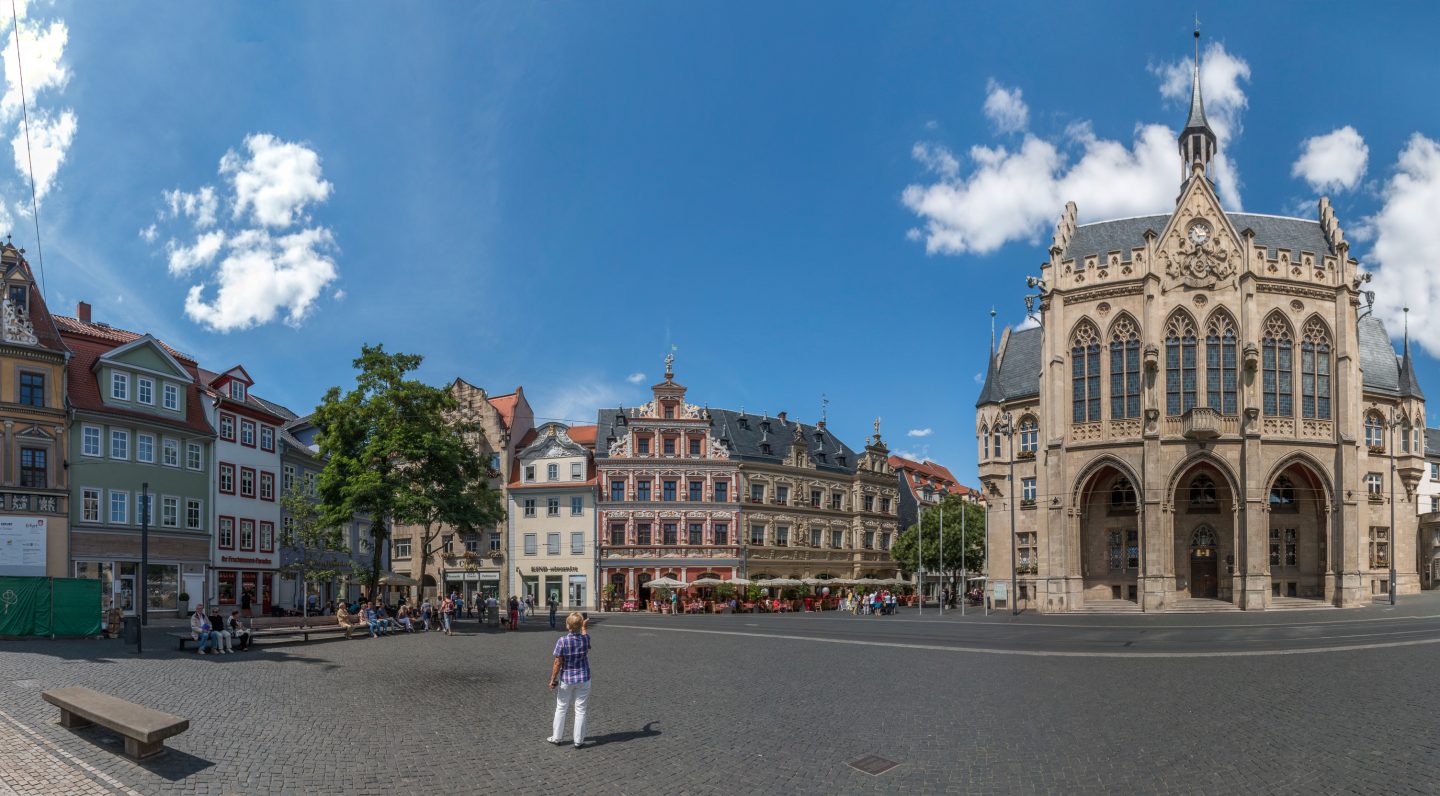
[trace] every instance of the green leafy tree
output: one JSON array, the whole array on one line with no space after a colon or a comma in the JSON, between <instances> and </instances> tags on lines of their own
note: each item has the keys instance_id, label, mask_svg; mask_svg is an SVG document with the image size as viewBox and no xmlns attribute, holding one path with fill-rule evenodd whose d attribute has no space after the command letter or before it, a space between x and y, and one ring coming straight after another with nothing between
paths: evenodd
<instances>
[{"instance_id":1,"label":"green leafy tree","mask_svg":"<svg viewBox=\"0 0 1440 796\"><path fill-rule=\"evenodd\" d=\"M281 498L281 504L291 521L284 543L292 548L293 561L280 569L286 574L296 576L302 586L302 612L308 620L308 588L315 584L333 581L339 577L343 568L347 571L351 568L348 559L341 559L349 552L344 537L343 526L326 524L322 509L308 497L298 479Z\"/></svg>"},{"instance_id":2,"label":"green leafy tree","mask_svg":"<svg viewBox=\"0 0 1440 796\"><path fill-rule=\"evenodd\" d=\"M319 479L320 508L326 523L339 526L357 512L371 516L372 554L369 570L362 576L371 597L377 593L382 553L394 524L415 524L433 531L442 523L467 534L481 525L498 522L504 515L498 494L488 491L485 467L465 437L468 428L454 419L456 404L449 392L410 377L424 359L418 355L386 352L382 345L366 345L353 364L357 371L355 387L346 393L332 386L315 412L319 448L327 463Z\"/></svg>"},{"instance_id":3,"label":"green leafy tree","mask_svg":"<svg viewBox=\"0 0 1440 796\"><path fill-rule=\"evenodd\" d=\"M917 557L917 526L923 542L919 554L927 573L941 573L949 585L949 591L953 594L956 590L962 569L971 574L980 573L984 566L984 507L969 502L957 495L945 495L938 505L924 508L920 522L907 528L899 534L891 548L891 555L907 576L915 572L920 561ZM944 561L941 561L940 534L942 515L944 528Z\"/></svg>"}]
</instances>

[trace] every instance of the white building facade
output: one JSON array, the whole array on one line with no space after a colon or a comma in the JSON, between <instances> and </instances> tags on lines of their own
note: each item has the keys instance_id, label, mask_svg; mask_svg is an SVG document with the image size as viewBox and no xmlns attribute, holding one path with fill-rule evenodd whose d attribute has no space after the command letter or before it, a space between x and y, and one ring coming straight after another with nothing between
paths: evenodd
<instances>
[{"instance_id":1,"label":"white building facade","mask_svg":"<svg viewBox=\"0 0 1440 796\"><path fill-rule=\"evenodd\" d=\"M559 610L592 609L597 606L595 474L592 449L576 439L588 440L593 447L595 426L570 428L563 423L549 422L535 429L520 445L507 492L508 514L511 524L508 576L511 594L533 597L537 606L547 607L555 603Z\"/></svg>"}]
</instances>

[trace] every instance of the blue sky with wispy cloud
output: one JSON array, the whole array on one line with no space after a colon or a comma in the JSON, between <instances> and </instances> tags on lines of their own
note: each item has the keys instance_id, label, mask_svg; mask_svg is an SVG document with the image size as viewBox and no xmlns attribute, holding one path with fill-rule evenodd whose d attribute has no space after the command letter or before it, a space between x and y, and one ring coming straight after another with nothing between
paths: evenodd
<instances>
[{"instance_id":1,"label":"blue sky with wispy cloud","mask_svg":"<svg viewBox=\"0 0 1440 796\"><path fill-rule=\"evenodd\" d=\"M541 416L593 421L595 408L642 401L674 344L677 374L695 401L816 420L826 395L830 427L858 446L879 415L892 448L941 461L974 480L973 407L995 307L1002 325L1023 320L1024 275L1035 271L1062 203L1075 200L1085 220L1162 211L1172 207L1180 176L1173 138L1188 98L1190 14L1172 7L1105 4L640 3L338 4L276 2L103 4L59 1L22 4L21 38L50 305L60 312L90 300L97 320L157 334L216 369L243 362L261 393L303 410L350 375L349 363L364 341L427 355L424 376L440 384L458 375L500 393L523 384ZM1399 307L1408 300L1424 386L1439 396L1440 310L1440 105L1432 101L1440 57L1429 39L1440 15L1428 8L1218 3L1205 13L1204 90L1226 154L1216 179L1226 203L1251 212L1312 215L1318 195L1330 195L1359 256L1375 271L1380 313L1398 334ZM0 157L0 223L35 258L12 32L0 116L9 157Z\"/></svg>"}]
</instances>

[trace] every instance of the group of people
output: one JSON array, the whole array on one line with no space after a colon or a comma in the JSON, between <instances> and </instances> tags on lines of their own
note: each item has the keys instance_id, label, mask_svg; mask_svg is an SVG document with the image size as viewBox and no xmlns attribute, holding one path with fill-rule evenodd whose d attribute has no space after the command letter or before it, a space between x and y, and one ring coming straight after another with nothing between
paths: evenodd
<instances>
[{"instance_id":1,"label":"group of people","mask_svg":"<svg viewBox=\"0 0 1440 796\"><path fill-rule=\"evenodd\" d=\"M854 616L865 615L879 616L895 614L899 601L897 595L887 590L877 590L869 592L847 592L841 599L841 610L849 610Z\"/></svg>"},{"instance_id":2,"label":"group of people","mask_svg":"<svg viewBox=\"0 0 1440 796\"><path fill-rule=\"evenodd\" d=\"M226 621L219 615L210 615L205 604L199 603L191 617L191 636L197 643L197 654L227 654L248 649L251 641L251 631L244 623L239 610L233 610Z\"/></svg>"}]
</instances>

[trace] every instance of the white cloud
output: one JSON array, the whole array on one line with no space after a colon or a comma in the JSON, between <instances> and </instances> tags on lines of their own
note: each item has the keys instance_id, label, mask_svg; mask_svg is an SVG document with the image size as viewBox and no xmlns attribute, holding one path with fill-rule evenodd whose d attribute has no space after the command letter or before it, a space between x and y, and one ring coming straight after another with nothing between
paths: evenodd
<instances>
[{"instance_id":1,"label":"white cloud","mask_svg":"<svg viewBox=\"0 0 1440 796\"><path fill-rule=\"evenodd\" d=\"M333 236L327 228L311 228L273 238L269 231L261 229L246 230L230 240L227 254L217 267L214 276L216 291L213 300L205 300L206 284L192 285L184 302L186 314L193 320L216 331L229 332L272 322L282 315L286 325L299 326L324 288L338 276L338 269L330 253L334 248Z\"/></svg>"},{"instance_id":2,"label":"white cloud","mask_svg":"<svg viewBox=\"0 0 1440 796\"><path fill-rule=\"evenodd\" d=\"M188 221L187 243L172 238L165 244L168 271L173 275L199 277L187 292L184 307L188 318L214 331L230 332L278 321L297 327L309 316L316 302L338 277L335 239L329 227L311 223L308 206L326 201L333 187L322 178L318 153L302 144L282 141L267 133L249 135L245 140L247 158L230 149L220 162L219 173L228 179L231 190L225 194L208 184L191 193L179 188L163 193L164 206L157 215L159 222ZM153 243L160 235L153 223L141 236ZM337 287L329 294L334 301L343 300L345 292ZM231 212L222 215L222 206Z\"/></svg>"},{"instance_id":3,"label":"white cloud","mask_svg":"<svg viewBox=\"0 0 1440 796\"><path fill-rule=\"evenodd\" d=\"M942 145L924 141L913 146L911 155L930 173L930 180L905 187L902 202L924 222L906 232L907 239L924 240L928 254L987 254L1012 241L1042 242L1067 200L1077 202L1081 222L1167 211L1172 207L1182 179L1175 131L1161 124L1136 123L1130 143L1098 137L1089 121L1081 121L1052 138L1025 131L1017 147L974 145L961 158ZM1207 49L1200 73L1208 117L1222 145L1238 136L1247 99L1241 83L1250 79L1250 66L1215 42ZM1021 109L1029 116L1018 89L1008 89L991 82L986 102L986 114L1004 131L1000 119L1015 123ZM1161 78L1162 97L1189 101L1191 62L1184 60L1150 69ZM1241 210L1239 171L1222 151L1213 164L1218 192L1226 206Z\"/></svg>"},{"instance_id":4,"label":"white cloud","mask_svg":"<svg viewBox=\"0 0 1440 796\"><path fill-rule=\"evenodd\" d=\"M974 383L979 384L983 384L985 379L985 374L982 372L976 372L973 377Z\"/></svg>"},{"instance_id":5,"label":"white cloud","mask_svg":"<svg viewBox=\"0 0 1440 796\"><path fill-rule=\"evenodd\" d=\"M1023 101L1021 88L1008 88L992 79L987 83L987 94L983 108L985 114L998 131L1005 133L1023 132L1028 127L1029 110L1027 104Z\"/></svg>"},{"instance_id":6,"label":"white cloud","mask_svg":"<svg viewBox=\"0 0 1440 796\"><path fill-rule=\"evenodd\" d=\"M55 117L42 110L38 110L31 114L31 125L28 145L23 127L18 129L11 142L16 170L22 174L28 173L33 165L36 197L42 200L49 191L59 168L63 163L76 131L77 121L75 114L67 110Z\"/></svg>"},{"instance_id":7,"label":"white cloud","mask_svg":"<svg viewBox=\"0 0 1440 796\"><path fill-rule=\"evenodd\" d=\"M919 462L925 461L928 457L929 445L924 445L917 449L911 449L892 451L893 455Z\"/></svg>"},{"instance_id":8,"label":"white cloud","mask_svg":"<svg viewBox=\"0 0 1440 796\"><path fill-rule=\"evenodd\" d=\"M214 225L217 221L219 198L213 186L207 185L192 193L177 189L163 193L169 207L168 218L183 217L194 219L195 228L205 228Z\"/></svg>"},{"instance_id":9,"label":"white cloud","mask_svg":"<svg viewBox=\"0 0 1440 796\"><path fill-rule=\"evenodd\" d=\"M225 231L216 230L198 236L193 244L187 246L180 244L173 240L167 241L166 247L168 254L168 268L172 275L181 276L196 268L209 265L221 251L226 239Z\"/></svg>"},{"instance_id":10,"label":"white cloud","mask_svg":"<svg viewBox=\"0 0 1440 796\"><path fill-rule=\"evenodd\" d=\"M1227 154L1227 147L1243 133L1243 112L1248 106L1248 98L1241 83L1250 81L1251 71L1247 61L1228 52L1220 42L1212 42L1206 48L1201 60L1200 79L1206 117L1218 140L1219 151L1212 166L1218 193L1226 206L1235 212L1242 209L1240 193L1241 182L1237 166ZM1174 62L1151 67L1151 71L1161 78L1160 91L1165 98L1175 101L1175 105L1188 110L1193 74L1193 60L1183 58Z\"/></svg>"},{"instance_id":11,"label":"white cloud","mask_svg":"<svg viewBox=\"0 0 1440 796\"><path fill-rule=\"evenodd\" d=\"M928 427L925 428L911 429L907 432L907 436L916 438L923 437L927 437L933 434L933 429Z\"/></svg>"},{"instance_id":12,"label":"white cloud","mask_svg":"<svg viewBox=\"0 0 1440 796\"><path fill-rule=\"evenodd\" d=\"M158 237L158 229L156 224L154 222L148 226L139 230L139 237L148 243L153 243Z\"/></svg>"},{"instance_id":13,"label":"white cloud","mask_svg":"<svg viewBox=\"0 0 1440 796\"><path fill-rule=\"evenodd\" d=\"M33 165L36 198L42 199L50 192L74 138L78 125L77 117L73 110L52 108L45 105L63 92L72 75L63 58L68 41L68 28L63 20L42 20L30 18L28 3L17 6L20 43L18 49L11 15L0 16L0 28L6 31L4 48L0 52L5 72L5 91L0 100L0 124L10 130L14 164L18 175L27 182ZM29 107L29 150L27 153L21 85L23 71L24 98Z\"/></svg>"},{"instance_id":14,"label":"white cloud","mask_svg":"<svg viewBox=\"0 0 1440 796\"><path fill-rule=\"evenodd\" d=\"M643 383L647 376L642 372L634 372L625 378L628 383L637 385Z\"/></svg>"},{"instance_id":15,"label":"white cloud","mask_svg":"<svg viewBox=\"0 0 1440 796\"><path fill-rule=\"evenodd\" d=\"M540 398L536 405L537 421L541 417L581 423L595 423L599 408L618 406L630 393L629 389L604 381L592 379L566 381L563 388L536 393Z\"/></svg>"},{"instance_id":16,"label":"white cloud","mask_svg":"<svg viewBox=\"0 0 1440 796\"><path fill-rule=\"evenodd\" d=\"M243 145L249 152L248 159L231 149L220 161L220 172L229 176L235 193L232 214L237 220L249 210L253 223L271 227L287 227L302 218L307 204L325 202L334 186L322 178L319 156L315 151L301 144L282 141L272 135L262 133L247 136Z\"/></svg>"},{"instance_id":17,"label":"white cloud","mask_svg":"<svg viewBox=\"0 0 1440 796\"><path fill-rule=\"evenodd\" d=\"M1440 275L1434 264L1440 261L1440 229L1435 222L1435 208L1440 207L1440 143L1415 132L1399 155L1395 172L1382 188L1383 206L1370 221L1375 230L1375 241L1370 258L1378 267L1375 277L1376 311L1392 334L1399 335L1403 321L1402 307L1410 308L1409 328L1412 338L1434 356L1440 356Z\"/></svg>"},{"instance_id":18,"label":"white cloud","mask_svg":"<svg viewBox=\"0 0 1440 796\"><path fill-rule=\"evenodd\" d=\"M1302 153L1292 166L1292 176L1303 178L1316 193L1354 189L1366 172L1369 150L1362 137L1352 126L1347 125L1327 134L1311 137L1302 142Z\"/></svg>"}]
</instances>

